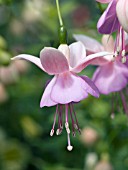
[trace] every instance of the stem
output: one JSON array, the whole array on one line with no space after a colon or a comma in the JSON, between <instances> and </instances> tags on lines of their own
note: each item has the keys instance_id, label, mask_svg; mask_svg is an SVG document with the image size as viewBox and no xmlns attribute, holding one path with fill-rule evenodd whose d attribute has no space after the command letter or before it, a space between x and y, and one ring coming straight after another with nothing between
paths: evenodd
<instances>
[{"instance_id":1,"label":"stem","mask_svg":"<svg viewBox=\"0 0 128 170\"><path fill-rule=\"evenodd\" d=\"M104 12L104 11L102 7L101 3L97 2L97 5L99 9L101 14Z\"/></svg>"},{"instance_id":2,"label":"stem","mask_svg":"<svg viewBox=\"0 0 128 170\"><path fill-rule=\"evenodd\" d=\"M57 11L60 24L60 26L63 26L63 22L60 10L59 0L56 0Z\"/></svg>"}]
</instances>

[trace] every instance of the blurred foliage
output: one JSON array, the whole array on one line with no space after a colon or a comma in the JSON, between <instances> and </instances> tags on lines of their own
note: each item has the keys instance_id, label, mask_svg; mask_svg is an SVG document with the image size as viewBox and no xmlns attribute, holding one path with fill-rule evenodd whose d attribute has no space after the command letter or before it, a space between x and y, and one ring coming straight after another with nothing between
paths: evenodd
<instances>
[{"instance_id":1,"label":"blurred foliage","mask_svg":"<svg viewBox=\"0 0 128 170\"><path fill-rule=\"evenodd\" d=\"M88 145L86 141L81 141L81 138L78 134L76 138L71 138L74 148L72 152L68 152L66 149L66 145L67 141L65 132L60 136L49 137L49 133L52 126L53 119L53 115L55 111L55 107L39 109L39 102L45 86L45 84L51 77L41 71L35 66L31 65L31 69L25 74L20 76L17 82L7 86L6 91L9 97L8 99L0 104L0 170L79 170L83 169L90 170L104 170L105 166L111 170L128 170L128 120L121 107L121 101L116 106L116 97L111 101L112 96L102 96L98 99L91 97L77 104L75 108L80 125L82 129L89 127L96 131L97 136L95 141L92 141L93 145ZM26 53L38 56L41 49L45 46L52 46L56 47L59 45L58 34L58 21L55 3L51 0L24 0L20 1L14 0L0 0L0 64L3 60L2 59L3 55L13 56L20 53ZM72 34L75 33L82 33L93 37L100 40L101 36L97 33L96 26L97 21L100 15L97 4L92 0L61 0L61 8L65 24L68 31L68 44L74 41ZM95 68L91 66L81 73L91 77L95 69ZM115 108L119 107L122 109L116 109L115 118L111 119L112 105L115 101ZM2 98L2 91L0 94ZM116 95L120 98L119 94ZM91 140L95 138L90 138Z\"/></svg>"}]
</instances>

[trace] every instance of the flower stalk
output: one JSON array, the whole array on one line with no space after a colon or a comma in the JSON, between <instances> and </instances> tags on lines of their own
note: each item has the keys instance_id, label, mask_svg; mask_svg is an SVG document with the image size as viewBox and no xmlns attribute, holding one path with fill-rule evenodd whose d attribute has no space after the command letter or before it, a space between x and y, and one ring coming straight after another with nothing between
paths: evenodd
<instances>
[{"instance_id":1,"label":"flower stalk","mask_svg":"<svg viewBox=\"0 0 128 170\"><path fill-rule=\"evenodd\" d=\"M56 4L58 16L59 21L60 25L59 30L59 38L60 44L67 44L67 31L63 23L63 21L60 9L59 0L56 0Z\"/></svg>"}]
</instances>

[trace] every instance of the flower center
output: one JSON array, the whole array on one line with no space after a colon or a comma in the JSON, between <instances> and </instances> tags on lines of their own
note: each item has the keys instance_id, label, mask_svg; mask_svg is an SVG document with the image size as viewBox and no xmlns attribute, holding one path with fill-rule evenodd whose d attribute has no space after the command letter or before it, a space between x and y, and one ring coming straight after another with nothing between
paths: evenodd
<instances>
[{"instance_id":1,"label":"flower center","mask_svg":"<svg viewBox=\"0 0 128 170\"><path fill-rule=\"evenodd\" d=\"M65 115L65 127L67 134L68 145L67 148L70 152L73 148L72 144L71 146L70 136L71 130L70 132L69 123L69 115L72 123L72 134L74 138L76 135L76 129L80 134L81 132L81 130L80 130L78 122L75 111L74 110L73 103L70 103L65 105L65 109L63 109L63 105L58 104L56 108L56 112L55 112L53 125L50 133L50 136L53 136L54 135L55 127L57 117L58 115L58 127L56 131L56 135L60 135L62 133L63 129L63 120ZM62 111L65 110L64 112Z\"/></svg>"}]
</instances>

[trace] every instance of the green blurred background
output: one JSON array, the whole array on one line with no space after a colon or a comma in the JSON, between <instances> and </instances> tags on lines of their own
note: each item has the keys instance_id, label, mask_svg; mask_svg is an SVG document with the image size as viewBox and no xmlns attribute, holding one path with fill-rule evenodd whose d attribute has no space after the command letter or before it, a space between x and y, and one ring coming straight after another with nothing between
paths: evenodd
<instances>
[{"instance_id":1,"label":"green blurred background","mask_svg":"<svg viewBox=\"0 0 128 170\"><path fill-rule=\"evenodd\" d=\"M8 59L11 57L21 53L26 53L38 56L41 49L45 46L49 46L58 47L59 43L58 36L58 21L55 3L53 0L0 0L0 85L0 170L128 170L128 123L127 116L123 114L120 101L118 104L118 112L116 103L114 99L119 97L118 93L112 101L112 95L108 96L101 95L99 99L97 99L90 97L80 103L76 104L75 108L82 131L81 135L78 134L75 138L71 137L74 148L72 152L68 152L66 148L67 143L67 139L65 131L62 135L50 137L49 135L52 125L55 107L47 108L47 107L40 109L39 104L46 83L51 77L47 75L35 66L29 63L22 61L13 62L7 66L3 66L3 63L8 63ZM98 34L96 28L96 24L100 16L100 12L96 3L92 0L61 0L61 9L64 21L68 31L68 42L69 44L75 41L73 38L73 33L79 33L88 35L100 41L101 35ZM95 68L91 66L81 72L91 78ZM116 115L114 119L111 118L112 108L112 103L115 103L114 110Z\"/></svg>"}]
</instances>

